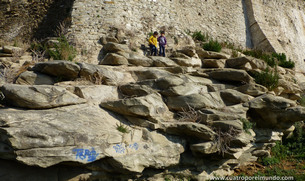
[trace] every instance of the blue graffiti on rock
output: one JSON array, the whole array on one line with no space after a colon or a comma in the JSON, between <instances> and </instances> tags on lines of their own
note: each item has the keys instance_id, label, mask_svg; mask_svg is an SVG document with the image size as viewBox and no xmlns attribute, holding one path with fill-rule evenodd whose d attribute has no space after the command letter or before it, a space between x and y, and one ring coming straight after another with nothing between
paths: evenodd
<instances>
[{"instance_id":1,"label":"blue graffiti on rock","mask_svg":"<svg viewBox=\"0 0 305 181\"><path fill-rule=\"evenodd\" d=\"M92 148L91 151L88 149L73 149L72 152L75 153L76 153L76 159L77 159L85 160L87 157L87 161L90 162L95 161L97 157L100 154L96 153L97 152L93 149L95 148Z\"/></svg>"},{"instance_id":2,"label":"blue graffiti on rock","mask_svg":"<svg viewBox=\"0 0 305 181\"><path fill-rule=\"evenodd\" d=\"M133 149L138 150L139 146L138 143L133 143L135 144L131 144L130 143L129 148Z\"/></svg>"},{"instance_id":3,"label":"blue graffiti on rock","mask_svg":"<svg viewBox=\"0 0 305 181\"><path fill-rule=\"evenodd\" d=\"M125 151L125 147L121 144L116 144L116 145L112 147L115 149L116 153L124 153Z\"/></svg>"},{"instance_id":4,"label":"blue graffiti on rock","mask_svg":"<svg viewBox=\"0 0 305 181\"><path fill-rule=\"evenodd\" d=\"M117 144L114 146L113 147L117 154L118 153L125 153L125 151L127 147L127 145L125 149L125 145L123 144ZM137 143L132 143L134 144L129 144L128 148L131 149L138 150L139 148L139 144Z\"/></svg>"}]
</instances>

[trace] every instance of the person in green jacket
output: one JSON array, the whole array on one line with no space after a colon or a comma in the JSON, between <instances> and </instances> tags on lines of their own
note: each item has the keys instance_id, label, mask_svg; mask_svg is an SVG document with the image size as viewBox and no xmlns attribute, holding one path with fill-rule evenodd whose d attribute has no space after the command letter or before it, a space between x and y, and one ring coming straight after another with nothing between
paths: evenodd
<instances>
[{"instance_id":1,"label":"person in green jacket","mask_svg":"<svg viewBox=\"0 0 305 181\"><path fill-rule=\"evenodd\" d=\"M158 32L155 31L151 37L150 37L148 41L149 41L149 44L151 52L151 57L152 55L156 56L157 54L157 40Z\"/></svg>"}]
</instances>

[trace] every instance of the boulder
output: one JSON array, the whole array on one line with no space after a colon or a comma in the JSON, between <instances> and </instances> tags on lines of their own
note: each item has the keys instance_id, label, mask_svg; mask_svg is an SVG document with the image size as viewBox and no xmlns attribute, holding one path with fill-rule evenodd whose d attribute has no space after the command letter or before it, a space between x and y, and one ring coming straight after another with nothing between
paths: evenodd
<instances>
[{"instance_id":1,"label":"boulder","mask_svg":"<svg viewBox=\"0 0 305 181\"><path fill-rule=\"evenodd\" d=\"M213 72L208 72L209 77L216 80L223 81L241 82L242 83L253 83L254 81L252 77L245 71L244 70L228 69L220 69L222 70L211 71Z\"/></svg>"},{"instance_id":2,"label":"boulder","mask_svg":"<svg viewBox=\"0 0 305 181\"><path fill-rule=\"evenodd\" d=\"M268 64L262 60L247 56L243 56L243 57L232 58L227 60L226 63L226 67L230 68L241 69L247 70L252 69L258 69L263 70L267 68L268 66ZM246 65L250 65L250 67L248 66Z\"/></svg>"},{"instance_id":3,"label":"boulder","mask_svg":"<svg viewBox=\"0 0 305 181\"><path fill-rule=\"evenodd\" d=\"M180 140L174 138L171 142L169 138L155 131L151 132L145 129L143 131L143 141L138 143L139 144L135 143L127 145L121 144L123 147L127 148L125 152L132 152L127 155L122 155L111 158L107 160L108 164L108 168L112 168L113 171L117 172L117 170L121 170L131 172L142 173L145 168L162 169L173 165L177 165L180 160L180 155L184 150ZM92 165L97 165L97 168L106 168L100 164L104 165L102 159L100 162Z\"/></svg>"},{"instance_id":4,"label":"boulder","mask_svg":"<svg viewBox=\"0 0 305 181\"><path fill-rule=\"evenodd\" d=\"M207 84L209 92L218 92L222 90L231 89L235 88L235 86L230 84L224 84L216 82L208 85Z\"/></svg>"},{"instance_id":5,"label":"boulder","mask_svg":"<svg viewBox=\"0 0 305 181\"><path fill-rule=\"evenodd\" d=\"M255 140L256 144L257 144L256 149L270 149L275 146L275 144L271 144L271 145L268 143L275 143L279 141L282 141L282 138L284 134L281 131L273 129L274 128L269 129L263 128L257 128L254 130L256 134ZM265 143L261 145L259 143ZM268 144L265 144L266 143Z\"/></svg>"},{"instance_id":6,"label":"boulder","mask_svg":"<svg viewBox=\"0 0 305 181\"><path fill-rule=\"evenodd\" d=\"M24 85L53 85L55 82L54 78L50 76L43 74L30 71L26 71L22 73L18 76L18 77L15 83L17 84Z\"/></svg>"},{"instance_id":7,"label":"boulder","mask_svg":"<svg viewBox=\"0 0 305 181\"><path fill-rule=\"evenodd\" d=\"M140 66L148 67L153 66L153 60L143 55L139 55L134 53L130 53L128 58L128 62L133 65Z\"/></svg>"},{"instance_id":8,"label":"boulder","mask_svg":"<svg viewBox=\"0 0 305 181\"><path fill-rule=\"evenodd\" d=\"M284 90L280 93L284 92L282 93L286 93L297 94L302 92L300 86L297 84L290 81L288 81L284 79L279 79L278 83L278 87L282 87L283 89Z\"/></svg>"},{"instance_id":9,"label":"boulder","mask_svg":"<svg viewBox=\"0 0 305 181\"><path fill-rule=\"evenodd\" d=\"M242 118L246 119L246 114L248 110L248 108L247 107L243 107L240 103L240 105L230 106L225 107L221 109L216 110L214 109L202 109L197 113L200 115L202 124L203 123L208 123L213 121L222 120L234 120Z\"/></svg>"},{"instance_id":10,"label":"boulder","mask_svg":"<svg viewBox=\"0 0 305 181\"><path fill-rule=\"evenodd\" d=\"M200 48L196 48L196 52L201 60L206 59L226 59L230 58L230 55L228 55L223 53L208 51L203 50L205 49Z\"/></svg>"},{"instance_id":11,"label":"boulder","mask_svg":"<svg viewBox=\"0 0 305 181\"><path fill-rule=\"evenodd\" d=\"M107 36L106 39L107 42L118 43L119 43L118 39L115 37L111 37Z\"/></svg>"},{"instance_id":12,"label":"boulder","mask_svg":"<svg viewBox=\"0 0 305 181\"><path fill-rule=\"evenodd\" d=\"M208 141L210 141L214 139L216 133L210 128L207 126L202 124L189 122L177 122L173 123L164 123L165 131L167 133L177 135L181 135L187 137L192 137L197 138L201 140Z\"/></svg>"},{"instance_id":13,"label":"boulder","mask_svg":"<svg viewBox=\"0 0 305 181\"><path fill-rule=\"evenodd\" d=\"M220 91L220 95L223 100L227 106L234 105L247 102L254 98L253 97L246 94L244 94L235 90L231 89L225 89L227 90L222 90Z\"/></svg>"},{"instance_id":14,"label":"boulder","mask_svg":"<svg viewBox=\"0 0 305 181\"><path fill-rule=\"evenodd\" d=\"M102 102L113 101L118 100L119 98L119 92L117 87L116 86L100 85L92 85L90 86L75 86L74 93L81 98L85 99L89 102L94 102L92 103L98 104Z\"/></svg>"},{"instance_id":15,"label":"boulder","mask_svg":"<svg viewBox=\"0 0 305 181\"><path fill-rule=\"evenodd\" d=\"M195 48L192 46L188 46L184 47L181 49L179 49L176 51L184 54L190 57L194 57L196 54L197 56Z\"/></svg>"},{"instance_id":16,"label":"boulder","mask_svg":"<svg viewBox=\"0 0 305 181\"><path fill-rule=\"evenodd\" d=\"M99 39L101 40L99 40L102 45L105 45L109 42L115 43L119 43L118 39L114 37L113 37L104 36Z\"/></svg>"},{"instance_id":17,"label":"boulder","mask_svg":"<svg viewBox=\"0 0 305 181\"><path fill-rule=\"evenodd\" d=\"M168 109L164 102L163 102L162 98L159 94L155 93L156 94L150 94L146 96L137 97L122 99L117 101L113 101L103 102L99 105L102 107L117 113L129 116L133 116L154 117L159 117L167 113Z\"/></svg>"},{"instance_id":18,"label":"boulder","mask_svg":"<svg viewBox=\"0 0 305 181\"><path fill-rule=\"evenodd\" d=\"M103 46L103 49L105 53L111 53L124 52L128 52L129 50L128 46L124 44L120 44L112 42L108 42L107 44Z\"/></svg>"},{"instance_id":19,"label":"boulder","mask_svg":"<svg viewBox=\"0 0 305 181\"><path fill-rule=\"evenodd\" d=\"M176 86L180 85L184 83L184 80L180 78L177 76L165 76L167 77L163 77L156 80L156 85L159 89L164 90L164 89L168 89L169 87Z\"/></svg>"},{"instance_id":20,"label":"boulder","mask_svg":"<svg viewBox=\"0 0 305 181\"><path fill-rule=\"evenodd\" d=\"M128 60L124 57L120 55L113 53L108 53L104 58L104 59L100 61L99 65L128 65Z\"/></svg>"},{"instance_id":21,"label":"boulder","mask_svg":"<svg viewBox=\"0 0 305 181\"><path fill-rule=\"evenodd\" d=\"M252 96L256 97L264 94L269 91L268 90L267 88L263 86L258 84L250 83L251 84L246 84L238 87L234 89L242 93L247 94L251 96Z\"/></svg>"},{"instance_id":22,"label":"boulder","mask_svg":"<svg viewBox=\"0 0 305 181\"><path fill-rule=\"evenodd\" d=\"M79 65L69 61L59 60L54 60L56 61L52 61L36 63L34 66L31 70L33 71L42 73L57 77L58 77L64 80L69 80L77 78L79 74L80 70L80 69Z\"/></svg>"},{"instance_id":23,"label":"boulder","mask_svg":"<svg viewBox=\"0 0 305 181\"><path fill-rule=\"evenodd\" d=\"M205 59L203 60L202 61L202 67L205 68L224 68L225 66L225 61L227 60L223 59Z\"/></svg>"},{"instance_id":24,"label":"boulder","mask_svg":"<svg viewBox=\"0 0 305 181\"><path fill-rule=\"evenodd\" d=\"M80 163L87 168L87 171L94 170L100 170L105 167L109 171L118 173L135 172L139 173L149 167L158 169L178 164L180 159L180 155L184 150L183 145L176 139L162 135L155 131L150 132L146 129L139 129L129 128L129 133L123 133L117 130L118 125L120 125L122 120L119 116L114 116L94 105L83 104L44 110L32 110L0 109L0 127L1 137L0 144L4 143L9 148L6 152L0 151L0 159L6 158L10 155L14 155L13 159L26 165L31 166L35 166L44 168L56 165L63 162L67 162L71 165L79 166Z\"/></svg>"},{"instance_id":25,"label":"boulder","mask_svg":"<svg viewBox=\"0 0 305 181\"><path fill-rule=\"evenodd\" d=\"M226 120L224 121L215 121L211 122L212 127L217 128L223 131L226 131L230 129L230 127L233 127L236 131L241 132L243 131L243 123L239 120Z\"/></svg>"},{"instance_id":26,"label":"boulder","mask_svg":"<svg viewBox=\"0 0 305 181\"><path fill-rule=\"evenodd\" d=\"M190 146L191 152L192 150L193 155L197 156L198 154L198 156L203 155L203 156L205 155L209 155L215 153L217 153L219 151L217 146L215 142L213 142L209 141L211 142L206 142L197 144L193 144Z\"/></svg>"},{"instance_id":27,"label":"boulder","mask_svg":"<svg viewBox=\"0 0 305 181\"><path fill-rule=\"evenodd\" d=\"M150 57L153 61L153 66L158 67L175 67L180 66L178 65L172 60L166 57L156 56L152 56Z\"/></svg>"},{"instance_id":28,"label":"boulder","mask_svg":"<svg viewBox=\"0 0 305 181\"><path fill-rule=\"evenodd\" d=\"M191 58L190 57L183 53L182 53L175 51L171 54L171 59L178 58L187 59Z\"/></svg>"},{"instance_id":29,"label":"boulder","mask_svg":"<svg viewBox=\"0 0 305 181\"><path fill-rule=\"evenodd\" d=\"M123 97L133 97L146 96L150 94L156 93L156 91L149 87L145 85L131 84L127 84L119 86L119 90Z\"/></svg>"},{"instance_id":30,"label":"boulder","mask_svg":"<svg viewBox=\"0 0 305 181\"><path fill-rule=\"evenodd\" d=\"M79 97L71 93L65 89L61 87L46 85L26 85L8 84L4 84L0 89L4 96L5 97L4 102L7 104L23 108L38 109L42 109L51 108L70 105L77 104L81 104L86 102L86 100Z\"/></svg>"},{"instance_id":31,"label":"boulder","mask_svg":"<svg viewBox=\"0 0 305 181\"><path fill-rule=\"evenodd\" d=\"M7 54L12 54L12 56L19 56L19 57L23 55L25 51L24 50L24 49L18 47L10 46L3 46L2 51L3 52Z\"/></svg>"},{"instance_id":32,"label":"boulder","mask_svg":"<svg viewBox=\"0 0 305 181\"><path fill-rule=\"evenodd\" d=\"M270 157L271 155L270 156L270 151L268 150L256 150L252 152L252 155L258 157Z\"/></svg>"},{"instance_id":33,"label":"boulder","mask_svg":"<svg viewBox=\"0 0 305 181\"><path fill-rule=\"evenodd\" d=\"M204 77L198 76L194 75L196 76L194 76L186 74L187 75L183 75L184 78L185 76L185 79L189 82L199 83L209 85L209 84L213 84L215 82L212 80Z\"/></svg>"},{"instance_id":34,"label":"boulder","mask_svg":"<svg viewBox=\"0 0 305 181\"><path fill-rule=\"evenodd\" d=\"M86 80L99 79L101 80L103 84L110 85L118 85L125 84L130 82L134 82L134 80L130 73L126 72L125 72L121 69L116 69L116 67L109 66L97 65L84 63L79 63L80 68L81 68L79 76L88 79Z\"/></svg>"},{"instance_id":35,"label":"boulder","mask_svg":"<svg viewBox=\"0 0 305 181\"><path fill-rule=\"evenodd\" d=\"M193 58L172 58L173 61L177 63L177 64L181 66L192 67L201 67L202 65L202 63L200 59L192 57Z\"/></svg>"},{"instance_id":36,"label":"boulder","mask_svg":"<svg viewBox=\"0 0 305 181\"><path fill-rule=\"evenodd\" d=\"M249 102L244 105L249 107L249 116L251 116L257 124L258 127L269 128L287 129L291 127L295 122L301 121L305 119L305 108L300 106L296 106L296 104L294 101L280 97L268 94L263 95L253 99Z\"/></svg>"},{"instance_id":37,"label":"boulder","mask_svg":"<svg viewBox=\"0 0 305 181\"><path fill-rule=\"evenodd\" d=\"M173 76L173 74L165 70L161 70L156 68L152 68L146 69L143 68L139 69L130 71L134 76L137 81L149 80L163 78L161 77Z\"/></svg>"},{"instance_id":38,"label":"boulder","mask_svg":"<svg viewBox=\"0 0 305 181\"><path fill-rule=\"evenodd\" d=\"M170 87L167 89L161 91L161 94L165 96L172 96L170 97L177 96L181 96L193 94L201 94L208 93L208 87L205 85L198 83L188 82L190 83L187 83L175 86Z\"/></svg>"},{"instance_id":39,"label":"boulder","mask_svg":"<svg viewBox=\"0 0 305 181\"><path fill-rule=\"evenodd\" d=\"M230 145L231 147L240 148L247 146L249 144L254 141L254 137L248 133L244 132L242 132L237 135L237 136L232 139L234 140L231 140Z\"/></svg>"},{"instance_id":40,"label":"boulder","mask_svg":"<svg viewBox=\"0 0 305 181\"><path fill-rule=\"evenodd\" d=\"M169 109L172 110L177 111L186 110L190 107L195 108L193 109L212 108L220 108L225 106L225 105L220 96L219 93L213 92L209 93L203 94L193 94L182 96L172 97L168 97L166 103Z\"/></svg>"}]
</instances>

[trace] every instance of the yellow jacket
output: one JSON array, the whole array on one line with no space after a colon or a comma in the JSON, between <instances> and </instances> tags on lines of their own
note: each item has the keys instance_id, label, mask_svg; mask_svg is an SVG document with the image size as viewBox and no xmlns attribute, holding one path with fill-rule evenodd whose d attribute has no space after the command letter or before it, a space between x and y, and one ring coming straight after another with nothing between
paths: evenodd
<instances>
[{"instance_id":1,"label":"yellow jacket","mask_svg":"<svg viewBox=\"0 0 305 181\"><path fill-rule=\"evenodd\" d=\"M157 38L152 35L149 39L148 42L149 40L149 44L155 45L157 48Z\"/></svg>"}]
</instances>

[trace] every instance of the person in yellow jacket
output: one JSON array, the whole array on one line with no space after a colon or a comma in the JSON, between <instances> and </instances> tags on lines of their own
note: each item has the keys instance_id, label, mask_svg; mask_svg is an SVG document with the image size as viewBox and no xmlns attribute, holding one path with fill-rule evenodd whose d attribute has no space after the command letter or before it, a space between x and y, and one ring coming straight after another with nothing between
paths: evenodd
<instances>
[{"instance_id":1,"label":"person in yellow jacket","mask_svg":"<svg viewBox=\"0 0 305 181\"><path fill-rule=\"evenodd\" d=\"M148 41L149 41L150 51L151 49L151 57L152 55L156 56L157 54L157 42L158 44L157 40L158 32L155 31L151 37L150 37Z\"/></svg>"}]
</instances>

